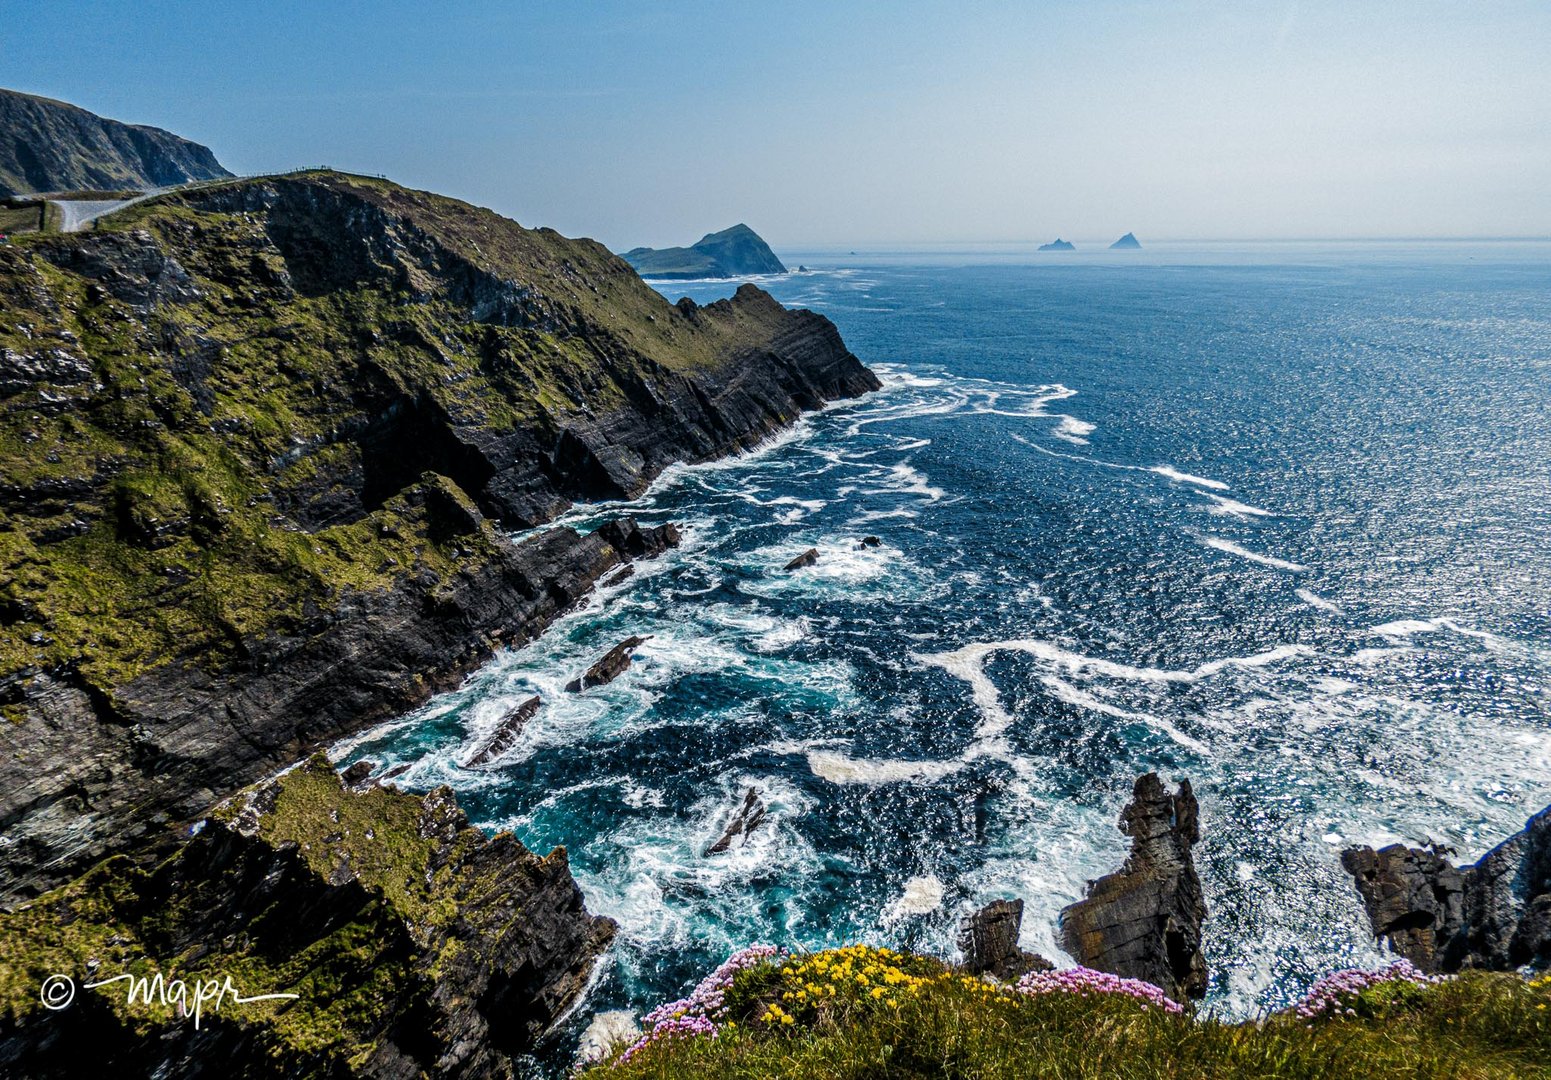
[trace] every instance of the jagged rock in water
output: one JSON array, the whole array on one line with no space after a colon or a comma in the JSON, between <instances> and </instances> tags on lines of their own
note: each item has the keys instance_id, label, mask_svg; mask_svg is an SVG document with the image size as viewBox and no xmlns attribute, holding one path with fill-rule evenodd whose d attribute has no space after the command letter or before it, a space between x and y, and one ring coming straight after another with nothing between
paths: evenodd
<instances>
[{"instance_id":1,"label":"jagged rock in water","mask_svg":"<svg viewBox=\"0 0 1551 1080\"><path fill-rule=\"evenodd\" d=\"M507 751L514 745L529 720L536 714L542 703L540 697L535 695L523 702L506 714L489 737L464 763L465 768L477 767L488 763Z\"/></svg>"},{"instance_id":2,"label":"jagged rock in water","mask_svg":"<svg viewBox=\"0 0 1551 1080\"><path fill-rule=\"evenodd\" d=\"M651 635L629 637L612 648L581 676L567 683L566 690L574 693L590 687L604 685L614 680L631 666L633 650L649 639Z\"/></svg>"},{"instance_id":3,"label":"jagged rock in water","mask_svg":"<svg viewBox=\"0 0 1551 1080\"><path fill-rule=\"evenodd\" d=\"M232 976L238 994L297 993L295 1001L207 1006L200 1028L170 1012L126 1007L121 985L79 990L70 1008L49 1012L32 995L18 1010L0 1014L0 1073L39 1079L92 1074L108 1061L123 1076L299 1076L512 1078L514 1055L526 1053L583 991L597 957L616 933L613 921L588 914L561 847L541 859L506 831L489 838L469 824L446 787L419 798L376 786L350 792L321 757L236 797L160 862L114 857L83 877L0 918L0 965L38 983L55 972L82 983L131 970L191 981Z\"/></svg>"},{"instance_id":4,"label":"jagged rock in water","mask_svg":"<svg viewBox=\"0 0 1551 1080\"><path fill-rule=\"evenodd\" d=\"M1042 956L1022 950L1018 944L1024 905L1021 899L1011 900L999 899L964 917L960 926L958 945L964 957L963 968L970 973L977 975L988 974L1005 981L1013 981L1029 971L1051 970L1055 966Z\"/></svg>"},{"instance_id":5,"label":"jagged rock in water","mask_svg":"<svg viewBox=\"0 0 1551 1080\"><path fill-rule=\"evenodd\" d=\"M1041 252L1069 252L1075 250L1075 246L1070 242L1058 237L1055 241L1040 245L1037 250Z\"/></svg>"},{"instance_id":6,"label":"jagged rock in water","mask_svg":"<svg viewBox=\"0 0 1551 1080\"><path fill-rule=\"evenodd\" d=\"M742 803L729 822L719 839L707 848L704 854L708 856L726 851L735 839L741 836L745 845L750 835L762 822L766 814L766 808L756 789L750 787Z\"/></svg>"},{"instance_id":7,"label":"jagged rock in water","mask_svg":"<svg viewBox=\"0 0 1551 1080\"><path fill-rule=\"evenodd\" d=\"M1139 250L1141 246L1134 233L1128 232L1114 242L1110 246L1110 250Z\"/></svg>"},{"instance_id":8,"label":"jagged rock in water","mask_svg":"<svg viewBox=\"0 0 1551 1080\"><path fill-rule=\"evenodd\" d=\"M375 764L369 760L363 759L352 764L341 772L341 779L346 787L353 788L363 785L375 770Z\"/></svg>"},{"instance_id":9,"label":"jagged rock in water","mask_svg":"<svg viewBox=\"0 0 1551 1080\"><path fill-rule=\"evenodd\" d=\"M634 565L627 565L609 576L602 584L602 588L608 588L620 584L634 575Z\"/></svg>"},{"instance_id":10,"label":"jagged rock in water","mask_svg":"<svg viewBox=\"0 0 1551 1080\"><path fill-rule=\"evenodd\" d=\"M787 572L810 566L815 565L819 557L817 549L810 548L790 561L783 569Z\"/></svg>"},{"instance_id":11,"label":"jagged rock in water","mask_svg":"<svg viewBox=\"0 0 1551 1080\"><path fill-rule=\"evenodd\" d=\"M1207 912L1190 848L1199 840L1198 805L1188 780L1181 782L1177 793L1171 795L1157 773L1146 774L1136 780L1132 800L1120 815L1119 830L1132 838L1131 851L1120 870L1089 884L1086 897L1060 912L1063 947L1084 966L1156 984L1175 998L1204 996L1207 986L1207 969L1201 949L1201 926Z\"/></svg>"},{"instance_id":12,"label":"jagged rock in water","mask_svg":"<svg viewBox=\"0 0 1551 1080\"><path fill-rule=\"evenodd\" d=\"M859 548L875 548L881 546L881 539L873 535L863 537L859 544Z\"/></svg>"},{"instance_id":13,"label":"jagged rock in water","mask_svg":"<svg viewBox=\"0 0 1551 1080\"><path fill-rule=\"evenodd\" d=\"M1475 864L1457 867L1438 850L1391 845L1378 850L1360 846L1343 852L1342 861L1362 897L1374 934L1426 972L1452 972L1467 968L1510 970L1524 965L1551 966L1551 809L1550 805L1528 820L1524 829L1488 852Z\"/></svg>"}]
</instances>

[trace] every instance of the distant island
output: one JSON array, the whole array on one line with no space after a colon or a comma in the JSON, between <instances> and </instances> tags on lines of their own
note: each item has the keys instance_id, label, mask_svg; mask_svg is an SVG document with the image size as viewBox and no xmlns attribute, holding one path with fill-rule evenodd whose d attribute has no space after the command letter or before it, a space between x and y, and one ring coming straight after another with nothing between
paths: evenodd
<instances>
[{"instance_id":1,"label":"distant island","mask_svg":"<svg viewBox=\"0 0 1551 1080\"><path fill-rule=\"evenodd\" d=\"M158 128L106 119L71 104L0 88L0 196L39 192L152 188L232 176L208 148Z\"/></svg>"},{"instance_id":2,"label":"distant island","mask_svg":"<svg viewBox=\"0 0 1551 1080\"><path fill-rule=\"evenodd\" d=\"M760 236L745 224L740 223L722 231L708 234L692 246L661 249L639 247L623 253L622 257L643 277L680 279L745 277L755 275L787 273L787 269Z\"/></svg>"},{"instance_id":3,"label":"distant island","mask_svg":"<svg viewBox=\"0 0 1551 1080\"><path fill-rule=\"evenodd\" d=\"M1110 245L1110 250L1125 250L1140 249L1141 245L1133 233L1129 232Z\"/></svg>"},{"instance_id":4,"label":"distant island","mask_svg":"<svg viewBox=\"0 0 1551 1080\"><path fill-rule=\"evenodd\" d=\"M1075 245L1058 237L1055 241L1048 243L1039 246L1038 251L1044 252L1049 251L1075 251Z\"/></svg>"}]
</instances>

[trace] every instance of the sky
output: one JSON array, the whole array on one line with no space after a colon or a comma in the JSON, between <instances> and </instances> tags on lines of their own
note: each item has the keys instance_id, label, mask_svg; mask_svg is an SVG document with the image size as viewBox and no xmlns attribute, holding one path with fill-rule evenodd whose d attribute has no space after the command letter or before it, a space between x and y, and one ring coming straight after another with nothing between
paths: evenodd
<instances>
[{"instance_id":1,"label":"sky","mask_svg":"<svg viewBox=\"0 0 1551 1080\"><path fill-rule=\"evenodd\" d=\"M1190 239L1551 236L1551 3L1025 2L565 2L110 2L8 0L0 29L0 85L67 100L116 119L162 126L207 145L238 174L320 164L379 175L491 207L524 223L595 237L615 249L682 243L743 220L781 249L1112 239L1130 230L1147 240Z\"/></svg>"}]
</instances>

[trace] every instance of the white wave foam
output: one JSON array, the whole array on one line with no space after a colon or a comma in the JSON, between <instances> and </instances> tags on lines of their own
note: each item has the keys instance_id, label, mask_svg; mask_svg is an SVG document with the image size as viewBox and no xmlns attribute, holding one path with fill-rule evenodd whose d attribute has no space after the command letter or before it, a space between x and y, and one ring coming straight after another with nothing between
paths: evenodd
<instances>
[{"instance_id":1,"label":"white wave foam","mask_svg":"<svg viewBox=\"0 0 1551 1080\"><path fill-rule=\"evenodd\" d=\"M1149 467L1145 470L1165 477L1175 481L1215 490L1228 490L1230 485L1223 482L1183 472L1167 464Z\"/></svg>"},{"instance_id":2,"label":"white wave foam","mask_svg":"<svg viewBox=\"0 0 1551 1080\"><path fill-rule=\"evenodd\" d=\"M1208 493L1208 498L1213 499L1213 505L1208 508L1209 513L1226 516L1234 516L1242 518L1275 516L1269 511L1223 496Z\"/></svg>"},{"instance_id":3,"label":"white wave foam","mask_svg":"<svg viewBox=\"0 0 1551 1080\"><path fill-rule=\"evenodd\" d=\"M837 785L853 784L874 785L904 782L935 782L963 768L963 762L855 759L836 752L817 750L810 750L807 755L810 771L815 775Z\"/></svg>"},{"instance_id":4,"label":"white wave foam","mask_svg":"<svg viewBox=\"0 0 1551 1080\"><path fill-rule=\"evenodd\" d=\"M1089 441L1086 437L1095 430L1096 425L1068 415L1063 415L1053 433L1057 437L1078 445L1088 445Z\"/></svg>"},{"instance_id":5,"label":"white wave foam","mask_svg":"<svg viewBox=\"0 0 1551 1080\"><path fill-rule=\"evenodd\" d=\"M596 1014L582 1035L578 1047L578 1057L581 1062L589 1064L600 1061L615 1048L625 1043L632 1042L640 1035L640 1028L634 1013L627 1010L607 1010Z\"/></svg>"},{"instance_id":6,"label":"white wave foam","mask_svg":"<svg viewBox=\"0 0 1551 1080\"><path fill-rule=\"evenodd\" d=\"M1306 566L1278 558L1254 552L1232 541L1217 536L1205 536L1198 539L1206 546L1260 564L1292 572L1303 572L1307 570Z\"/></svg>"},{"instance_id":7,"label":"white wave foam","mask_svg":"<svg viewBox=\"0 0 1551 1080\"><path fill-rule=\"evenodd\" d=\"M1337 614L1343 613L1343 608L1306 588L1299 588L1295 590L1295 595L1303 602L1319 610Z\"/></svg>"},{"instance_id":8,"label":"white wave foam","mask_svg":"<svg viewBox=\"0 0 1551 1080\"><path fill-rule=\"evenodd\" d=\"M944 884L934 875L928 874L911 878L906 882L902 895L888 905L883 912L883 920L887 923L898 922L908 917L928 914L939 909L942 905L944 894Z\"/></svg>"},{"instance_id":9,"label":"white wave foam","mask_svg":"<svg viewBox=\"0 0 1551 1080\"><path fill-rule=\"evenodd\" d=\"M1480 640L1494 647L1503 647L1508 643L1496 634L1465 626L1450 618L1441 617L1427 620L1408 619L1389 622L1371 628L1371 634L1396 639L1409 640L1413 635L1446 631Z\"/></svg>"}]
</instances>

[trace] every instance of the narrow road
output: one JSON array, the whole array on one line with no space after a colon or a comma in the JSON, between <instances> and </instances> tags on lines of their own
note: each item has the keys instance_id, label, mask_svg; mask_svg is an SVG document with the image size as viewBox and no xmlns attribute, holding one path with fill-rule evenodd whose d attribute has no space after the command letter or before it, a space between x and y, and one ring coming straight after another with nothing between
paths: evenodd
<instances>
[{"instance_id":1,"label":"narrow road","mask_svg":"<svg viewBox=\"0 0 1551 1080\"><path fill-rule=\"evenodd\" d=\"M83 230L99 217L172 190L172 186L148 190L132 198L117 200L72 200L64 199L48 201L60 211L60 228L62 232L74 232Z\"/></svg>"}]
</instances>

